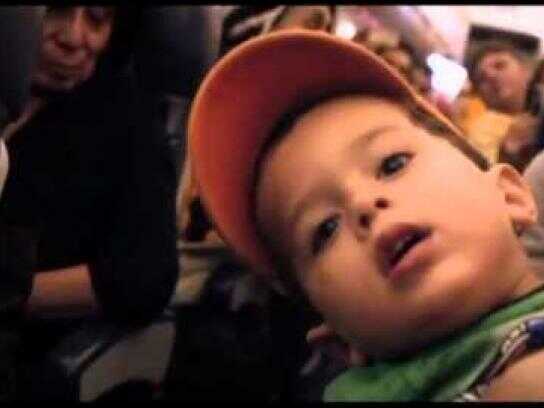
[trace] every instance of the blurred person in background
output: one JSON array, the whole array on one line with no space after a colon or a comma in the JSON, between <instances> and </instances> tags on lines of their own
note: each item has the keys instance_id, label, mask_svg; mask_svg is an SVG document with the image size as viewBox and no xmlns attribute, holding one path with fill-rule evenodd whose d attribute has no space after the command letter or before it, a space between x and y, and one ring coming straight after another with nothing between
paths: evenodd
<instances>
[{"instance_id":1,"label":"blurred person in background","mask_svg":"<svg viewBox=\"0 0 544 408\"><path fill-rule=\"evenodd\" d=\"M532 62L530 58L515 48L507 40L501 41L486 41L479 45L469 59L467 66L472 87L474 91L473 99L482 98L471 105L473 112L469 118L460 119L462 126L472 141L487 157L492 163L497 162L500 146L507 133L517 116L523 113L529 82L532 72Z\"/></svg>"},{"instance_id":2,"label":"blurred person in background","mask_svg":"<svg viewBox=\"0 0 544 408\"><path fill-rule=\"evenodd\" d=\"M20 119L4 131L11 162L3 198L0 203L0 217L10 224L30 231L26 245L35 251L34 285L26 306L27 321L24 359L30 361L40 358L82 319L97 317L123 324L144 324L162 312L169 300L177 280L178 270L175 242L175 196L176 176L167 166L166 154L158 142L156 117L159 112L149 97L140 93L133 77L123 64L113 67L127 50L113 48L113 44L129 42L130 37L120 30L127 28L130 12L114 7L52 6L46 12L38 65L32 80L32 97Z\"/></svg>"},{"instance_id":3,"label":"blurred person in background","mask_svg":"<svg viewBox=\"0 0 544 408\"><path fill-rule=\"evenodd\" d=\"M402 74L409 79L409 74L413 68L414 64L413 59L410 53L403 47L399 46L394 48L384 50L381 55L390 65L394 67Z\"/></svg>"},{"instance_id":4,"label":"blurred person in background","mask_svg":"<svg viewBox=\"0 0 544 408\"><path fill-rule=\"evenodd\" d=\"M476 89L488 107L497 111L512 114L517 114L524 110L527 91L532 72L532 67L530 59L506 42L491 42L481 46L472 59L470 69L472 81Z\"/></svg>"},{"instance_id":5,"label":"blurred person in background","mask_svg":"<svg viewBox=\"0 0 544 408\"><path fill-rule=\"evenodd\" d=\"M368 28L358 32L353 39L353 41L361 44L383 58L387 63L399 71L414 87L418 91L423 95L427 97L434 103L431 93L431 71L427 66L419 63L412 49L401 41L400 35L394 31L383 28Z\"/></svg>"},{"instance_id":6,"label":"blurred person in background","mask_svg":"<svg viewBox=\"0 0 544 408\"><path fill-rule=\"evenodd\" d=\"M336 12L335 6L325 5L314 5L304 6L300 5L248 6L235 6L224 19L221 37L221 41L219 54L222 55L238 44L254 36L264 34L274 30L293 28L301 28L319 30L324 30L330 32L334 29L334 24Z\"/></svg>"},{"instance_id":7,"label":"blurred person in background","mask_svg":"<svg viewBox=\"0 0 544 408\"><path fill-rule=\"evenodd\" d=\"M410 73L410 77L409 79L414 88L424 95L428 95L431 91L431 73L429 68L425 66L425 67L414 66Z\"/></svg>"}]
</instances>

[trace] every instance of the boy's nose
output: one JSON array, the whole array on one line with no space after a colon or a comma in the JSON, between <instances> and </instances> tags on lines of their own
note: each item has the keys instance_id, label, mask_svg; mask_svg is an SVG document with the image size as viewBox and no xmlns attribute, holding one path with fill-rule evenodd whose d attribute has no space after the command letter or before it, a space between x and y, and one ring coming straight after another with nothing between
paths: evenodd
<instances>
[{"instance_id":1,"label":"boy's nose","mask_svg":"<svg viewBox=\"0 0 544 408\"><path fill-rule=\"evenodd\" d=\"M366 231L370 230L373 222L378 212L378 211L389 208L390 204L386 198L382 197L376 197L375 199L371 200L365 204L360 202L358 203L354 212L354 222L358 229L362 229Z\"/></svg>"},{"instance_id":2,"label":"boy's nose","mask_svg":"<svg viewBox=\"0 0 544 408\"><path fill-rule=\"evenodd\" d=\"M390 200L383 194L383 190L375 185L368 183L361 185L359 172L356 172L345 178L344 191L345 199L351 214L349 217L355 229L361 231L366 235L371 228L374 220L378 212L390 207Z\"/></svg>"}]
</instances>

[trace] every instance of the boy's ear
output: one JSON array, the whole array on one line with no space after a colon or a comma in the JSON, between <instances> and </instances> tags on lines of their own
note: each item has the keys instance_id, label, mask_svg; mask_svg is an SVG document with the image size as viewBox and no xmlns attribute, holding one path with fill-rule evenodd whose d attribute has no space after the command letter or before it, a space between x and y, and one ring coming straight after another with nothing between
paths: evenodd
<instances>
[{"instance_id":1,"label":"boy's ear","mask_svg":"<svg viewBox=\"0 0 544 408\"><path fill-rule=\"evenodd\" d=\"M529 185L522 176L513 166L503 163L498 163L490 169L496 179L498 187L504 195L504 200L514 227L518 235L537 221L537 209L533 194Z\"/></svg>"},{"instance_id":2,"label":"boy's ear","mask_svg":"<svg viewBox=\"0 0 544 408\"><path fill-rule=\"evenodd\" d=\"M349 366L364 366L367 362L367 356L359 350L343 341L339 337L329 325L325 322L317 326L312 328L307 332L306 339L307 343L313 348L317 349L322 348L329 347L329 351L337 358L344 361Z\"/></svg>"}]
</instances>

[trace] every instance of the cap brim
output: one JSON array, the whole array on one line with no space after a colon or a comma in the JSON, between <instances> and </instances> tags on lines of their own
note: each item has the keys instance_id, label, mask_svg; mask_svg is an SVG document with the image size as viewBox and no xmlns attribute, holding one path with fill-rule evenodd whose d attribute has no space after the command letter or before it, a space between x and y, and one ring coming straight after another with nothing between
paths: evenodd
<instances>
[{"instance_id":1,"label":"cap brim","mask_svg":"<svg viewBox=\"0 0 544 408\"><path fill-rule=\"evenodd\" d=\"M325 33L307 30L286 30L249 40L231 51L211 69L201 85L194 99L189 120L188 141L195 175L203 203L210 213L217 230L241 257L260 270L269 271L271 264L256 232L251 200L255 163L263 144L280 118L296 106L338 92L373 93L408 96L458 134L459 130L435 108L418 95L399 74L379 57L356 43Z\"/></svg>"}]
</instances>

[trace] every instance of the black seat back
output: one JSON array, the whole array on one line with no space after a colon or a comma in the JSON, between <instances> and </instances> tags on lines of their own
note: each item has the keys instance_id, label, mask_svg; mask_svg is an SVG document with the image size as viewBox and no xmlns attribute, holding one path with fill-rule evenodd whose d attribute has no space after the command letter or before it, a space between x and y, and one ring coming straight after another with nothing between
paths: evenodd
<instances>
[{"instance_id":1,"label":"black seat back","mask_svg":"<svg viewBox=\"0 0 544 408\"><path fill-rule=\"evenodd\" d=\"M0 130L4 127L8 121L14 120L21 112L28 98L31 75L31 70L35 63L41 39L41 24L46 8L42 6L0 6Z\"/></svg>"}]
</instances>

